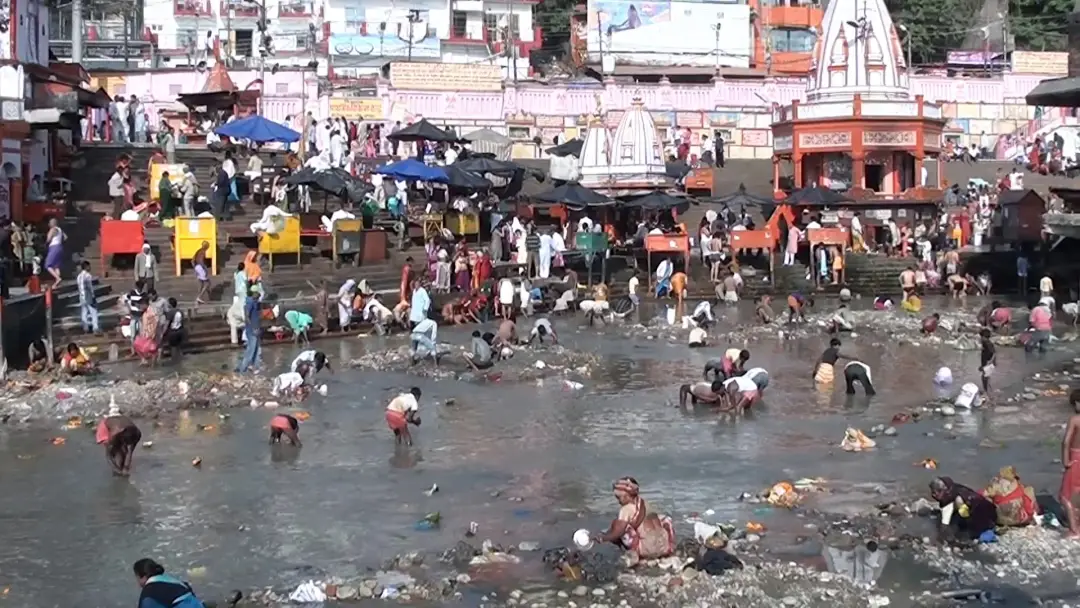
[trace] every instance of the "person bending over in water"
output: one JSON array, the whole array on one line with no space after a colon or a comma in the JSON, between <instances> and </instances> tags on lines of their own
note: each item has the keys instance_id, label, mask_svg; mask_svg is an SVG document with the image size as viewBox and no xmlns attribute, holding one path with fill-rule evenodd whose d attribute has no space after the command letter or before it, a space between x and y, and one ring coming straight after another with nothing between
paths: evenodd
<instances>
[{"instance_id":1,"label":"person bending over in water","mask_svg":"<svg viewBox=\"0 0 1080 608\"><path fill-rule=\"evenodd\" d=\"M769 375L767 370L761 367L757 367L749 370L742 375L752 381L753 381L758 388L759 394L763 396L764 391L767 387L769 383Z\"/></svg>"},{"instance_id":2,"label":"person bending over in water","mask_svg":"<svg viewBox=\"0 0 1080 608\"><path fill-rule=\"evenodd\" d=\"M547 318L541 317L535 320L528 340L524 343L527 345L531 344L534 340L538 340L543 345L545 335L550 337L553 344L558 344L557 335L550 321Z\"/></svg>"},{"instance_id":3,"label":"person bending over in water","mask_svg":"<svg viewBox=\"0 0 1080 608\"><path fill-rule=\"evenodd\" d=\"M835 365L840 358L852 360L853 358L840 354L841 341L836 338L832 338L829 343L829 347L824 350L816 366L812 375L816 383L823 385L831 385L834 380L835 374Z\"/></svg>"},{"instance_id":4,"label":"person bending over in water","mask_svg":"<svg viewBox=\"0 0 1080 608\"><path fill-rule=\"evenodd\" d=\"M934 313L922 320L921 333L925 335L933 334L938 329L940 320L940 313Z\"/></svg>"},{"instance_id":5,"label":"person bending over in water","mask_svg":"<svg viewBox=\"0 0 1080 608\"><path fill-rule=\"evenodd\" d=\"M301 443L298 435L299 423L297 419L291 415L281 414L277 414L271 420L269 424L270 428L269 441L270 444L280 443L283 435L287 438L292 445L297 447L301 447Z\"/></svg>"},{"instance_id":6,"label":"person bending over in water","mask_svg":"<svg viewBox=\"0 0 1080 608\"><path fill-rule=\"evenodd\" d=\"M512 313L509 317L505 318L500 324L496 334L495 341L493 345L498 348L518 346L518 337L516 331L515 314Z\"/></svg>"},{"instance_id":7,"label":"person bending over in water","mask_svg":"<svg viewBox=\"0 0 1080 608\"><path fill-rule=\"evenodd\" d=\"M837 310L831 318L829 326L828 333L833 333L850 332L854 331L854 324L851 318L849 309L846 304L840 304Z\"/></svg>"},{"instance_id":8,"label":"person bending over in water","mask_svg":"<svg viewBox=\"0 0 1080 608\"><path fill-rule=\"evenodd\" d=\"M302 400L306 398L310 391L310 387L306 383L306 379L314 375L311 364L307 362L302 362L297 366L296 371L285 372L275 377L272 383L271 395L287 397Z\"/></svg>"},{"instance_id":9,"label":"person bending over in water","mask_svg":"<svg viewBox=\"0 0 1080 608\"><path fill-rule=\"evenodd\" d=\"M105 446L105 454L114 474L120 476L129 476L132 468L134 452L142 437L141 432L131 419L121 414L119 408L112 406L106 418L99 422L96 432L96 442Z\"/></svg>"},{"instance_id":10,"label":"person bending over in water","mask_svg":"<svg viewBox=\"0 0 1080 608\"><path fill-rule=\"evenodd\" d=\"M797 321L806 322L805 309L814 307L814 302L813 298L809 296L805 296L798 291L788 296L787 302L789 315L788 320L788 325Z\"/></svg>"},{"instance_id":11,"label":"person bending over in water","mask_svg":"<svg viewBox=\"0 0 1080 608\"><path fill-rule=\"evenodd\" d=\"M858 361L851 361L846 364L844 371L846 386L846 393L851 396L856 392L854 386L855 382L859 383L868 397L877 394L873 387L870 367L865 363Z\"/></svg>"},{"instance_id":12,"label":"person bending over in water","mask_svg":"<svg viewBox=\"0 0 1080 608\"><path fill-rule=\"evenodd\" d=\"M463 353L463 357L473 370L478 372L491 367L494 365L492 348L489 342L485 340L480 331L477 330L472 332L471 344L469 352Z\"/></svg>"},{"instance_id":13,"label":"person bending over in water","mask_svg":"<svg viewBox=\"0 0 1080 608\"><path fill-rule=\"evenodd\" d=\"M706 346L708 341L707 332L703 327L694 327L690 332L688 338L688 348L698 348Z\"/></svg>"},{"instance_id":14,"label":"person bending over in water","mask_svg":"<svg viewBox=\"0 0 1080 608\"><path fill-rule=\"evenodd\" d=\"M410 336L411 343L410 352L412 365L419 363L423 358L431 357L435 363L436 367L438 367L440 356L438 351L437 338L438 326L432 319L426 318L415 325Z\"/></svg>"},{"instance_id":15,"label":"person bending over in water","mask_svg":"<svg viewBox=\"0 0 1080 608\"><path fill-rule=\"evenodd\" d=\"M387 405L386 420L389 427L393 432L398 445L403 444L412 446L412 438L408 427L409 423L419 427L422 422L418 413L419 407L418 401L421 396L421 390L417 387L412 387L409 392L399 394Z\"/></svg>"},{"instance_id":16,"label":"person bending over in water","mask_svg":"<svg viewBox=\"0 0 1080 608\"><path fill-rule=\"evenodd\" d=\"M759 297L755 313L759 321L763 324L771 324L775 318L775 314L771 306L771 297L767 295L763 295Z\"/></svg>"},{"instance_id":17,"label":"person bending over in water","mask_svg":"<svg viewBox=\"0 0 1080 608\"><path fill-rule=\"evenodd\" d=\"M966 300L966 295L969 285L967 278L958 274L952 274L946 279L953 299Z\"/></svg>"},{"instance_id":18,"label":"person bending over in water","mask_svg":"<svg viewBox=\"0 0 1080 608\"><path fill-rule=\"evenodd\" d=\"M983 326L1002 333L1008 333L1010 329L1012 318L1011 309L1003 306L996 300L979 310L977 317L978 322Z\"/></svg>"},{"instance_id":19,"label":"person bending over in water","mask_svg":"<svg viewBox=\"0 0 1080 608\"><path fill-rule=\"evenodd\" d=\"M738 414L749 410L760 397L760 393L756 383L744 375L731 377L722 384L724 388L722 401L726 401L726 406L721 409L725 411L733 411Z\"/></svg>"},{"instance_id":20,"label":"person bending over in water","mask_svg":"<svg viewBox=\"0 0 1080 608\"><path fill-rule=\"evenodd\" d=\"M706 362L703 373L706 381L710 372L713 373L714 379L727 379L734 375L742 373L745 364L750 358L750 353L746 350L741 350L733 348L727 350L721 359L711 359Z\"/></svg>"},{"instance_id":21,"label":"person bending over in water","mask_svg":"<svg viewBox=\"0 0 1080 608\"><path fill-rule=\"evenodd\" d=\"M715 317L714 317L711 303L707 301L703 301L695 307L691 320L696 327L706 329L715 323Z\"/></svg>"},{"instance_id":22,"label":"person bending over in water","mask_svg":"<svg viewBox=\"0 0 1080 608\"><path fill-rule=\"evenodd\" d=\"M313 366L310 371L311 375L313 376L324 368L333 373L333 370L326 354L321 351L310 349L302 352L293 360L289 371L296 372L300 371L299 366L304 363L308 363Z\"/></svg>"},{"instance_id":23,"label":"person bending over in water","mask_svg":"<svg viewBox=\"0 0 1080 608\"><path fill-rule=\"evenodd\" d=\"M688 399L693 406L702 403L713 405L719 405L724 388L724 383L720 380L716 380L711 383L707 382L699 382L692 385L687 384L680 386L679 393L679 403L680 407L685 407Z\"/></svg>"},{"instance_id":24,"label":"person bending over in water","mask_svg":"<svg viewBox=\"0 0 1080 608\"><path fill-rule=\"evenodd\" d=\"M204 604L196 596L190 584L170 575L166 574L163 566L148 558L142 558L134 563L133 568L134 574L141 589L137 608L204 608Z\"/></svg>"}]
</instances>

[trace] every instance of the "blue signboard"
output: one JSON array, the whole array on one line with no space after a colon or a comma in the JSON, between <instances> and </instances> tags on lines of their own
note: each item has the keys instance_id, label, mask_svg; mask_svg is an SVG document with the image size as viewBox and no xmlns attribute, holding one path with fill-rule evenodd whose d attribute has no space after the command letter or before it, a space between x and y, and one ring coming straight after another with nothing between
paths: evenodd
<instances>
[{"instance_id":1,"label":"blue signboard","mask_svg":"<svg viewBox=\"0 0 1080 608\"><path fill-rule=\"evenodd\" d=\"M392 24L387 24L385 31L380 31L369 23L369 31L360 33L330 34L329 49L333 55L360 57L412 58L437 59L441 57L441 47L436 32L427 28L424 24L412 26L412 33L410 37L409 24Z\"/></svg>"}]
</instances>

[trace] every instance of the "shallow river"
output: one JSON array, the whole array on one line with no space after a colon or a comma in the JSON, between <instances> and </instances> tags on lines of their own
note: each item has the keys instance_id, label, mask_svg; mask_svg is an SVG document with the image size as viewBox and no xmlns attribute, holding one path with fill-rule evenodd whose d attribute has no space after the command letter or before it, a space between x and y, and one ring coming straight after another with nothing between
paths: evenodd
<instances>
[{"instance_id":1,"label":"shallow river","mask_svg":"<svg viewBox=\"0 0 1080 608\"><path fill-rule=\"evenodd\" d=\"M763 406L746 419L734 422L672 408L679 383L698 381L703 362L727 345L695 353L680 344L605 335L568 320L557 322L565 345L606 355L581 391L568 391L557 378L538 383L468 382L347 369L320 378L329 385L329 397L316 396L303 406L313 414L301 427L303 450L266 446L267 411L233 410L228 421L203 411L156 428L142 421L143 439L154 441L153 449L138 449L131 480L113 478L91 432L72 433L63 447L46 444L54 432L4 432L0 445L0 588L10 587L5 603L11 606L70 606L74 594L106 607L133 603L138 592L129 570L134 560L149 555L192 582L206 599L219 599L228 589L291 584L310 578L359 575L400 551L447 549L473 521L479 523L479 537L509 544L532 539L546 546L564 544L575 528L604 528L617 508L608 488L619 475L635 475L652 504L676 516L677 532L690 533L681 516L714 508L722 518L755 519L782 530L792 517L738 502L740 492L756 492L778 480L822 476L834 493L815 496L809 504L831 510L859 509L901 489L920 494L933 473L912 465L928 456L940 460L941 472L979 488L1000 466L1013 463L1037 490L1057 488L1060 467L1052 465L1068 406L1060 397L954 418L956 440L946 440L939 420L901 426L898 438L882 438L874 453L848 454L836 448L847 425L869 428L937 394L929 379L941 364L952 367L959 383L977 379L978 352L911 346L873 346L869 335L846 341L844 350L871 364L879 394L872 400L845 397L842 382L828 395L815 392L809 374L823 346L823 339L752 342L752 366L766 366L772 378ZM396 450L382 416L389 395L413 384L423 388L423 426L414 431L416 447ZM1074 356L1061 348L1036 361L1017 349L999 349L998 388L1019 382L1025 373ZM319 345L338 363L397 342L369 339ZM433 510L442 513L441 529L418 532L414 523ZM267 362L280 370L296 351L267 351ZM439 339L466 343L468 333L449 329ZM1006 443L1002 450L975 449L987 437ZM540 349L530 356L557 363L557 356ZM423 492L437 482L441 491L428 498ZM204 461L198 470L189 464L196 455ZM198 430L196 424L215 424L213 431Z\"/></svg>"}]
</instances>

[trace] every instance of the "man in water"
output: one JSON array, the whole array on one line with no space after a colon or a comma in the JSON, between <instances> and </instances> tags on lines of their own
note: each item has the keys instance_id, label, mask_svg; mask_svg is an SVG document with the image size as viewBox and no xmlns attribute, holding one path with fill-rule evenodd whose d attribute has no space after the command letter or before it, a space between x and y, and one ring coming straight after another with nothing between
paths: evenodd
<instances>
[{"instance_id":1,"label":"man in water","mask_svg":"<svg viewBox=\"0 0 1080 608\"><path fill-rule=\"evenodd\" d=\"M711 383L707 382L699 382L692 385L687 384L680 386L679 393L679 403L680 407L685 407L688 399L692 405L696 405L700 403L715 405L719 404L724 390L724 385L722 380L716 380Z\"/></svg>"},{"instance_id":2,"label":"man in water","mask_svg":"<svg viewBox=\"0 0 1080 608\"><path fill-rule=\"evenodd\" d=\"M844 370L844 374L846 385L846 393L853 396L856 392L854 386L855 382L859 383L867 396L874 396L876 392L873 386L870 367L866 364L859 361L855 360L847 363Z\"/></svg>"},{"instance_id":3,"label":"man in water","mask_svg":"<svg viewBox=\"0 0 1080 608\"><path fill-rule=\"evenodd\" d=\"M907 300L911 296L915 295L916 290L915 269L913 266L909 266L902 271L899 278L903 293L902 302Z\"/></svg>"},{"instance_id":4,"label":"man in water","mask_svg":"<svg viewBox=\"0 0 1080 608\"><path fill-rule=\"evenodd\" d=\"M393 311L382 304L379 294L373 294L364 307L362 311L362 318L366 321L372 323L378 335L385 335L390 327L395 321L395 316Z\"/></svg>"},{"instance_id":5,"label":"man in water","mask_svg":"<svg viewBox=\"0 0 1080 608\"><path fill-rule=\"evenodd\" d=\"M518 338L516 332L515 314L513 312L501 322L497 331L494 346L499 348L516 346L518 343Z\"/></svg>"},{"instance_id":6,"label":"man in water","mask_svg":"<svg viewBox=\"0 0 1080 608\"><path fill-rule=\"evenodd\" d=\"M1000 302L995 300L979 312L978 319L980 324L993 330L1005 333L1009 332L1011 324L1011 309L1007 307L1003 307Z\"/></svg>"},{"instance_id":7,"label":"man in water","mask_svg":"<svg viewBox=\"0 0 1080 608\"><path fill-rule=\"evenodd\" d=\"M269 444L280 443L283 435L287 438L292 445L298 447L302 445L298 436L298 432L299 424L297 419L291 415L281 414L277 414L270 420L270 425Z\"/></svg>"},{"instance_id":8,"label":"man in water","mask_svg":"<svg viewBox=\"0 0 1080 608\"><path fill-rule=\"evenodd\" d=\"M473 370L478 372L485 369L492 367L494 363L491 345L483 338L479 330L472 331L470 352L463 353L463 357Z\"/></svg>"},{"instance_id":9,"label":"man in water","mask_svg":"<svg viewBox=\"0 0 1080 608\"><path fill-rule=\"evenodd\" d=\"M415 366L422 358L431 357L434 361L437 367L439 363L439 356L437 342L437 333L438 327L436 323L429 318L424 318L413 327L410 337L411 341L410 353L411 357L411 364Z\"/></svg>"},{"instance_id":10,"label":"man in water","mask_svg":"<svg viewBox=\"0 0 1080 608\"><path fill-rule=\"evenodd\" d=\"M688 348L700 348L706 346L708 342L707 331L701 327L694 327L690 332L688 338Z\"/></svg>"},{"instance_id":11,"label":"man in water","mask_svg":"<svg viewBox=\"0 0 1080 608\"><path fill-rule=\"evenodd\" d=\"M788 323L791 324L797 321L806 322L805 309L809 307L812 308L814 304L813 298L808 296L803 296L801 293L797 292L788 296L787 300L789 311Z\"/></svg>"},{"instance_id":12,"label":"man in water","mask_svg":"<svg viewBox=\"0 0 1080 608\"><path fill-rule=\"evenodd\" d=\"M1029 317L1029 323L1030 327L1029 338L1025 345L1025 351L1030 353L1037 349L1041 352L1045 352L1051 334L1052 324L1052 313L1048 307L1040 304L1032 308Z\"/></svg>"},{"instance_id":13,"label":"man in water","mask_svg":"<svg viewBox=\"0 0 1080 608\"><path fill-rule=\"evenodd\" d=\"M775 314L771 306L771 297L768 295L763 295L759 297L755 313L759 321L763 324L769 324L775 319Z\"/></svg>"},{"instance_id":14,"label":"man in water","mask_svg":"<svg viewBox=\"0 0 1080 608\"><path fill-rule=\"evenodd\" d=\"M1064 470L1059 496L1060 502L1066 511L1071 537L1080 537L1080 523L1073 500L1080 489L1080 401L1070 399L1074 412L1068 422L1062 445L1061 459Z\"/></svg>"},{"instance_id":15,"label":"man in water","mask_svg":"<svg viewBox=\"0 0 1080 608\"><path fill-rule=\"evenodd\" d=\"M991 331L987 328L983 328L980 332L980 342L981 346L980 363L980 371L983 390L989 397L990 389L990 379L995 369L996 361L996 347L991 339Z\"/></svg>"},{"instance_id":16,"label":"man in water","mask_svg":"<svg viewBox=\"0 0 1080 608\"><path fill-rule=\"evenodd\" d=\"M838 308L830 320L829 329L829 333L852 332L854 327L847 304L840 304Z\"/></svg>"},{"instance_id":17,"label":"man in water","mask_svg":"<svg viewBox=\"0 0 1080 608\"><path fill-rule=\"evenodd\" d=\"M412 438L408 428L409 423L420 427L421 421L418 413L419 405L418 401L421 396L421 390L417 387L412 387L409 392L399 394L387 405L386 420L389 427L393 432L398 445L403 443L412 446Z\"/></svg>"},{"instance_id":18,"label":"man in water","mask_svg":"<svg viewBox=\"0 0 1080 608\"><path fill-rule=\"evenodd\" d=\"M742 373L744 365L750 358L750 353L746 350L741 350L733 348L727 350L722 358L718 359L711 359L706 362L703 373L706 379L711 371L714 375L714 379L728 379L734 375Z\"/></svg>"},{"instance_id":19,"label":"man in water","mask_svg":"<svg viewBox=\"0 0 1080 608\"><path fill-rule=\"evenodd\" d=\"M99 423L97 431L97 443L105 445L105 454L114 474L120 476L129 476L132 468L134 452L142 437L140 430L131 419L121 413L119 408L112 407L107 416Z\"/></svg>"},{"instance_id":20,"label":"man in water","mask_svg":"<svg viewBox=\"0 0 1080 608\"><path fill-rule=\"evenodd\" d=\"M695 308L693 313L690 318L696 327L706 329L716 322L713 313L712 306L710 302L706 300L699 303Z\"/></svg>"},{"instance_id":21,"label":"man in water","mask_svg":"<svg viewBox=\"0 0 1080 608\"><path fill-rule=\"evenodd\" d=\"M958 274L953 274L948 276L947 280L953 299L966 300L966 294L969 283L965 277Z\"/></svg>"},{"instance_id":22,"label":"man in water","mask_svg":"<svg viewBox=\"0 0 1080 608\"><path fill-rule=\"evenodd\" d=\"M324 368L333 373L332 367L326 354L321 351L310 349L302 352L293 360L290 367L290 371L299 373L301 364L306 363L311 364L310 372L312 377Z\"/></svg>"},{"instance_id":23,"label":"man in water","mask_svg":"<svg viewBox=\"0 0 1080 608\"><path fill-rule=\"evenodd\" d=\"M921 326L921 333L925 335L933 334L938 329L940 320L940 313L933 313L933 314L923 319Z\"/></svg>"},{"instance_id":24,"label":"man in water","mask_svg":"<svg viewBox=\"0 0 1080 608\"><path fill-rule=\"evenodd\" d=\"M276 397L279 396L292 397L301 400L307 397L310 387L307 386L306 381L307 377L315 375L312 370L313 366L308 362L301 362L297 367L297 371L284 372L275 377L272 384L271 394Z\"/></svg>"},{"instance_id":25,"label":"man in water","mask_svg":"<svg viewBox=\"0 0 1080 608\"><path fill-rule=\"evenodd\" d=\"M742 413L750 409L755 402L759 399L760 393L756 383L744 375L740 375L725 380L723 384L724 390L724 397L728 404L724 409L733 411L736 413Z\"/></svg>"},{"instance_id":26,"label":"man in water","mask_svg":"<svg viewBox=\"0 0 1080 608\"><path fill-rule=\"evenodd\" d=\"M758 388L759 394L763 396L764 391L767 387L769 383L769 375L767 370L761 367L757 367L749 370L742 375L751 380Z\"/></svg>"},{"instance_id":27,"label":"man in water","mask_svg":"<svg viewBox=\"0 0 1080 608\"><path fill-rule=\"evenodd\" d=\"M547 318L541 317L535 320L528 339L524 344L529 345L535 340L539 340L542 345L545 336L550 336L553 344L558 344L557 335L550 321Z\"/></svg>"}]
</instances>

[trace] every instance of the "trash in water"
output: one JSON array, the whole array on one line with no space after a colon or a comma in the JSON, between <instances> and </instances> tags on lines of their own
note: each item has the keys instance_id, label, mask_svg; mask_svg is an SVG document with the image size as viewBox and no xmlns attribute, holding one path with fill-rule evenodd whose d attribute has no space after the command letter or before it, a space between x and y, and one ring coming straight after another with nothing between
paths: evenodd
<instances>
[{"instance_id":1,"label":"trash in water","mask_svg":"<svg viewBox=\"0 0 1080 608\"><path fill-rule=\"evenodd\" d=\"M306 411L298 411L292 414L297 420L302 422L307 420L311 418L311 414Z\"/></svg>"},{"instance_id":2,"label":"trash in water","mask_svg":"<svg viewBox=\"0 0 1080 608\"><path fill-rule=\"evenodd\" d=\"M196 567L188 568L187 575L192 578L200 578L204 577L207 573L207 568L202 566L194 566Z\"/></svg>"},{"instance_id":3,"label":"trash in water","mask_svg":"<svg viewBox=\"0 0 1080 608\"><path fill-rule=\"evenodd\" d=\"M792 508L797 505L800 497L790 482L784 482L776 483L770 490L767 500L771 505L784 508Z\"/></svg>"},{"instance_id":4,"label":"trash in water","mask_svg":"<svg viewBox=\"0 0 1080 608\"><path fill-rule=\"evenodd\" d=\"M153 447L154 444L153 441L144 441L142 444L143 447L148 449Z\"/></svg>"},{"instance_id":5,"label":"trash in water","mask_svg":"<svg viewBox=\"0 0 1080 608\"><path fill-rule=\"evenodd\" d=\"M439 526L441 519L441 514L438 512L433 512L428 514L422 519L417 522L413 527L417 530L431 530L436 528Z\"/></svg>"},{"instance_id":6,"label":"trash in water","mask_svg":"<svg viewBox=\"0 0 1080 608\"><path fill-rule=\"evenodd\" d=\"M876 446L876 442L867 437L861 430L850 427L845 431L845 436L840 445L841 448L849 452L855 452L873 448Z\"/></svg>"},{"instance_id":7,"label":"trash in water","mask_svg":"<svg viewBox=\"0 0 1080 608\"><path fill-rule=\"evenodd\" d=\"M54 437L51 441L52 445L58 446L63 445L66 443L66 439L62 437Z\"/></svg>"},{"instance_id":8,"label":"trash in water","mask_svg":"<svg viewBox=\"0 0 1080 608\"><path fill-rule=\"evenodd\" d=\"M937 470L938 464L933 458L927 458L915 464L917 466L930 470Z\"/></svg>"},{"instance_id":9,"label":"trash in water","mask_svg":"<svg viewBox=\"0 0 1080 608\"><path fill-rule=\"evenodd\" d=\"M534 365L536 369L544 369L547 367L545 363L541 360L537 360Z\"/></svg>"},{"instance_id":10,"label":"trash in water","mask_svg":"<svg viewBox=\"0 0 1080 608\"><path fill-rule=\"evenodd\" d=\"M581 390L585 386L581 383L569 380L564 380L564 385L567 389L572 390Z\"/></svg>"},{"instance_id":11,"label":"trash in water","mask_svg":"<svg viewBox=\"0 0 1080 608\"><path fill-rule=\"evenodd\" d=\"M592 548L593 542L590 534L587 529L578 529L573 536L573 543L581 550L588 550Z\"/></svg>"},{"instance_id":12,"label":"trash in water","mask_svg":"<svg viewBox=\"0 0 1080 608\"><path fill-rule=\"evenodd\" d=\"M326 384L322 384L318 386L317 391L321 396L326 396L328 393L328 387Z\"/></svg>"},{"instance_id":13,"label":"trash in water","mask_svg":"<svg viewBox=\"0 0 1080 608\"><path fill-rule=\"evenodd\" d=\"M479 526L477 522L470 522L468 530L466 532L466 537L472 537L476 535L478 531Z\"/></svg>"},{"instance_id":14,"label":"trash in water","mask_svg":"<svg viewBox=\"0 0 1080 608\"><path fill-rule=\"evenodd\" d=\"M430 489L429 489L424 492L426 496L431 496L439 491L439 488L437 484L433 484Z\"/></svg>"},{"instance_id":15,"label":"trash in water","mask_svg":"<svg viewBox=\"0 0 1080 608\"><path fill-rule=\"evenodd\" d=\"M399 590L395 587L385 587L380 595L380 599L395 599L399 594Z\"/></svg>"},{"instance_id":16,"label":"trash in water","mask_svg":"<svg viewBox=\"0 0 1080 608\"><path fill-rule=\"evenodd\" d=\"M765 525L761 523L751 521L746 524L746 531L752 533L760 533L765 531L766 529Z\"/></svg>"},{"instance_id":17,"label":"trash in water","mask_svg":"<svg viewBox=\"0 0 1080 608\"><path fill-rule=\"evenodd\" d=\"M181 395L186 395L190 392L190 387L189 383L185 380L180 380L178 383L178 390Z\"/></svg>"},{"instance_id":18,"label":"trash in water","mask_svg":"<svg viewBox=\"0 0 1080 608\"><path fill-rule=\"evenodd\" d=\"M70 430L81 428L83 425L83 421L81 417L77 416L73 416L68 419L63 428Z\"/></svg>"},{"instance_id":19,"label":"trash in water","mask_svg":"<svg viewBox=\"0 0 1080 608\"><path fill-rule=\"evenodd\" d=\"M327 601L327 594L312 581L308 581L299 585L289 596L290 601L296 603L320 603Z\"/></svg>"},{"instance_id":20,"label":"trash in water","mask_svg":"<svg viewBox=\"0 0 1080 608\"><path fill-rule=\"evenodd\" d=\"M202 459L198 457L195 457L191 462L192 466L195 467L200 467L202 463Z\"/></svg>"}]
</instances>

